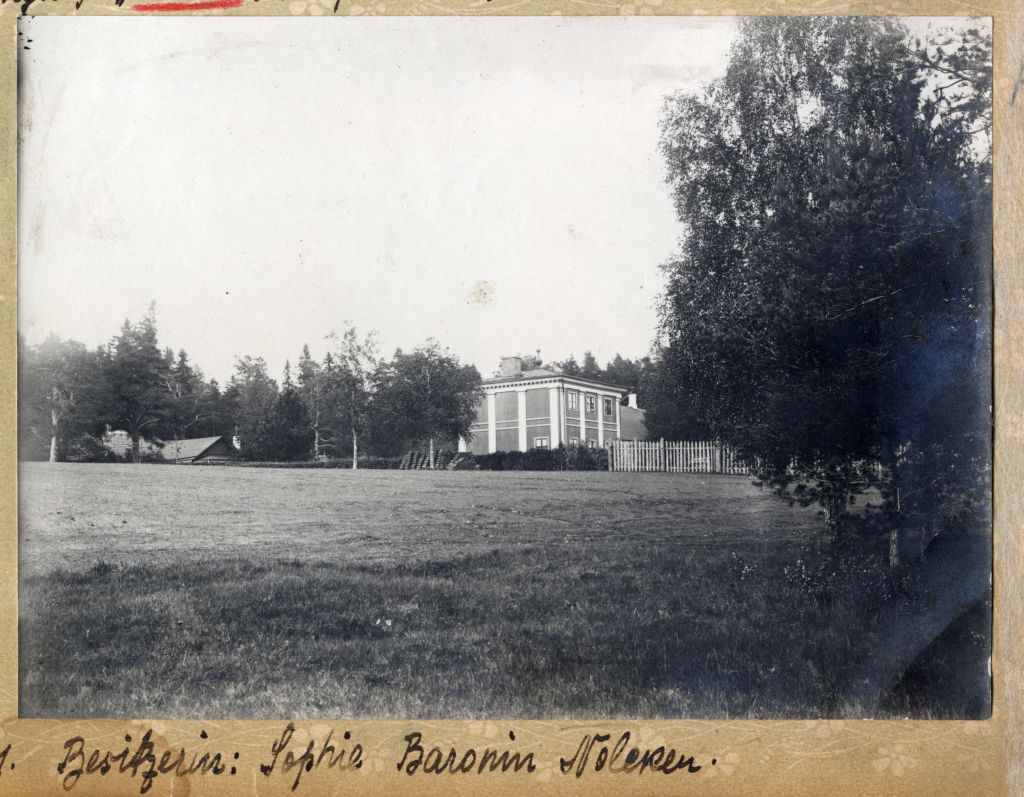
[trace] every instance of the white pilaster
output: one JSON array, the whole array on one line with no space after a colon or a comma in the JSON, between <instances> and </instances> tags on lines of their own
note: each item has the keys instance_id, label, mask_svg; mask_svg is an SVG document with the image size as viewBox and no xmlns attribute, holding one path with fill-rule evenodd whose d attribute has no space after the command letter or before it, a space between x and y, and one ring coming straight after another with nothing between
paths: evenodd
<instances>
[{"instance_id":1,"label":"white pilaster","mask_svg":"<svg viewBox=\"0 0 1024 797\"><path fill-rule=\"evenodd\" d=\"M597 417L597 435L598 447L603 447L604 443L604 402L605 396L602 394L598 394L596 403Z\"/></svg>"},{"instance_id":2,"label":"white pilaster","mask_svg":"<svg viewBox=\"0 0 1024 797\"><path fill-rule=\"evenodd\" d=\"M568 443L567 420L567 389L563 381L558 388L560 412L560 422L561 440Z\"/></svg>"},{"instance_id":3,"label":"white pilaster","mask_svg":"<svg viewBox=\"0 0 1024 797\"><path fill-rule=\"evenodd\" d=\"M580 445L586 446L586 395L583 389L578 390L578 397L577 402L578 406L579 418Z\"/></svg>"},{"instance_id":4,"label":"white pilaster","mask_svg":"<svg viewBox=\"0 0 1024 797\"><path fill-rule=\"evenodd\" d=\"M517 403L518 433L519 451L527 451L526 401L526 388L517 388Z\"/></svg>"},{"instance_id":5,"label":"white pilaster","mask_svg":"<svg viewBox=\"0 0 1024 797\"><path fill-rule=\"evenodd\" d=\"M487 393L486 398L488 425L488 453L495 453L497 449L496 440L496 405L494 393Z\"/></svg>"},{"instance_id":6,"label":"white pilaster","mask_svg":"<svg viewBox=\"0 0 1024 797\"><path fill-rule=\"evenodd\" d=\"M555 448L560 444L561 440L560 396L559 390L556 386L549 388L549 407L550 439L550 447Z\"/></svg>"}]
</instances>

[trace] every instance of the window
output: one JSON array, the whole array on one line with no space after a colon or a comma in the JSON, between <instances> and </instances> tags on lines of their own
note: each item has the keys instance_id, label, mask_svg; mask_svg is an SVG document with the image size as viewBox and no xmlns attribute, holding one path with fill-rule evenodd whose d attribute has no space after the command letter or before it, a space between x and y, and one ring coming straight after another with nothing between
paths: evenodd
<instances>
[{"instance_id":1,"label":"window","mask_svg":"<svg viewBox=\"0 0 1024 797\"><path fill-rule=\"evenodd\" d=\"M578 446L579 444L579 438L570 436L568 439L568 444L571 446Z\"/></svg>"},{"instance_id":2,"label":"window","mask_svg":"<svg viewBox=\"0 0 1024 797\"><path fill-rule=\"evenodd\" d=\"M604 414L607 417L612 417L614 414L614 410L613 406L612 399L608 397L603 398Z\"/></svg>"},{"instance_id":3,"label":"window","mask_svg":"<svg viewBox=\"0 0 1024 797\"><path fill-rule=\"evenodd\" d=\"M571 391L567 393L568 409L572 411L578 411L578 393Z\"/></svg>"},{"instance_id":4,"label":"window","mask_svg":"<svg viewBox=\"0 0 1024 797\"><path fill-rule=\"evenodd\" d=\"M587 394L586 397L586 412L592 414L596 414L596 396Z\"/></svg>"},{"instance_id":5,"label":"window","mask_svg":"<svg viewBox=\"0 0 1024 797\"><path fill-rule=\"evenodd\" d=\"M534 440L534 448L549 448L549 437L535 437Z\"/></svg>"},{"instance_id":6,"label":"window","mask_svg":"<svg viewBox=\"0 0 1024 797\"><path fill-rule=\"evenodd\" d=\"M593 439L588 439L587 442L587 447L590 448L596 448L597 446L597 441Z\"/></svg>"}]
</instances>

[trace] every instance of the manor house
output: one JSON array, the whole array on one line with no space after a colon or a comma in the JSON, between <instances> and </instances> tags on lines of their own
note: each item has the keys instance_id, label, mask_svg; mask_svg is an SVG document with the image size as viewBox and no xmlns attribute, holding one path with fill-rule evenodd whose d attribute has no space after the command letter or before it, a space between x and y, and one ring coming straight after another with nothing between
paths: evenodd
<instances>
[{"instance_id":1,"label":"manor house","mask_svg":"<svg viewBox=\"0 0 1024 797\"><path fill-rule=\"evenodd\" d=\"M477 407L476 419L471 428L471 440L460 440L460 450L478 454L538 448L553 448L559 445L600 447L615 439L644 439L643 412L637 407L635 394L630 389L577 375L570 375L557 368L542 365L533 357L502 357L499 374L482 382L483 395Z\"/></svg>"}]
</instances>

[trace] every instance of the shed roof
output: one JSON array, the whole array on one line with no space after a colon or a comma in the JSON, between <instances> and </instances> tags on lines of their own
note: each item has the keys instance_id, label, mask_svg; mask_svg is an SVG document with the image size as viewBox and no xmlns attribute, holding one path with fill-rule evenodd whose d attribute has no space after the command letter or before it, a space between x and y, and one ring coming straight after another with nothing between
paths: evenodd
<instances>
[{"instance_id":1,"label":"shed roof","mask_svg":"<svg viewBox=\"0 0 1024 797\"><path fill-rule=\"evenodd\" d=\"M163 459L172 461L194 459L199 457L217 442L223 440L223 436L165 441L164 446L159 452Z\"/></svg>"}]
</instances>

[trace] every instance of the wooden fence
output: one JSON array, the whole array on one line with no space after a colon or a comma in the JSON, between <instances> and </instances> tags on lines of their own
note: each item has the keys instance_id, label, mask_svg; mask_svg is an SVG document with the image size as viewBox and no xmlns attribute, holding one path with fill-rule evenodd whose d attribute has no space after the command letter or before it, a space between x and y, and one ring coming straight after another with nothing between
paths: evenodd
<instances>
[{"instance_id":1,"label":"wooden fence","mask_svg":"<svg viewBox=\"0 0 1024 797\"><path fill-rule=\"evenodd\" d=\"M711 441L612 441L608 447L609 470L628 472L657 472L746 474L748 469L735 450L728 446Z\"/></svg>"}]
</instances>

